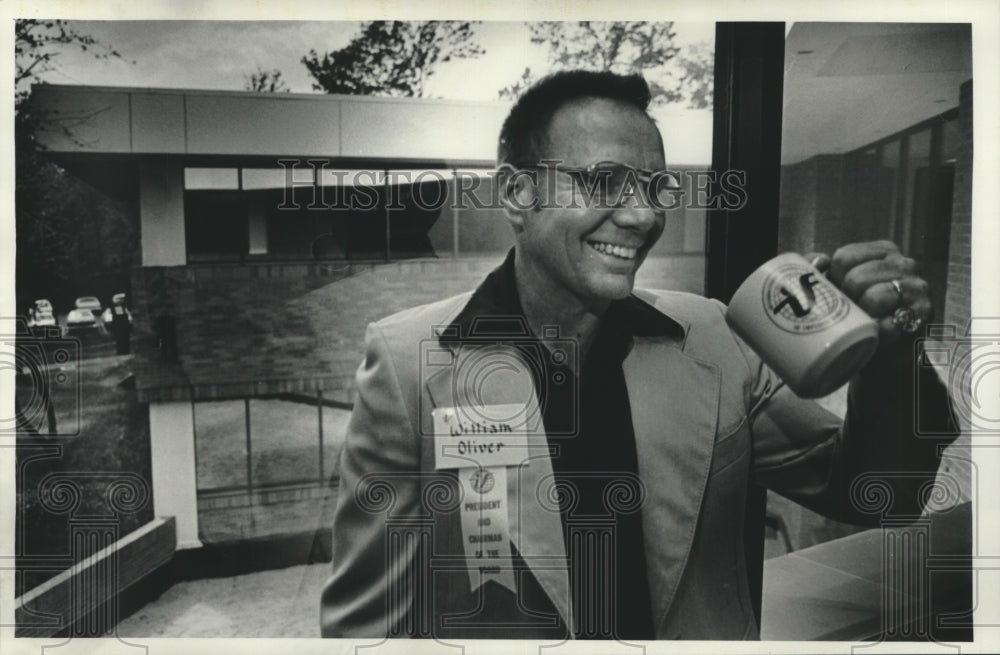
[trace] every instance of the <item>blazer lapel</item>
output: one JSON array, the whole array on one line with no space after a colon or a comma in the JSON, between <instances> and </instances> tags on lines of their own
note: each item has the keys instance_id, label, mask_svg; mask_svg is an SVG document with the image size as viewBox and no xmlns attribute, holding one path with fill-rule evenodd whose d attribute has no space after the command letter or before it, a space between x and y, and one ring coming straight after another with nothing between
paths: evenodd
<instances>
[{"instance_id":1,"label":"blazer lapel","mask_svg":"<svg viewBox=\"0 0 1000 655\"><path fill-rule=\"evenodd\" d=\"M668 613L689 554L699 516L702 498L710 469L717 425L720 389L720 375L716 365L686 355L679 346L667 345L661 341L637 337L623 365L630 403L637 450L639 474L646 487L646 499L642 509L643 531L654 622L657 631Z\"/></svg>"},{"instance_id":2,"label":"blazer lapel","mask_svg":"<svg viewBox=\"0 0 1000 655\"><path fill-rule=\"evenodd\" d=\"M486 405L518 404L525 407L524 416L529 417L527 427L530 457L523 465L508 467L508 514L511 540L572 633L572 612L570 602L567 563L559 507L545 507L540 499L545 499L544 489L552 480L551 455L529 369L525 366L511 366L512 358L521 359L514 350L492 347L492 354L483 357L481 350L473 348L456 348L453 365L442 368L427 380L426 385L433 407L455 407L473 401ZM456 374L463 383L475 379L481 382L475 390L462 390L456 395ZM488 375L472 375L472 367Z\"/></svg>"}]
</instances>

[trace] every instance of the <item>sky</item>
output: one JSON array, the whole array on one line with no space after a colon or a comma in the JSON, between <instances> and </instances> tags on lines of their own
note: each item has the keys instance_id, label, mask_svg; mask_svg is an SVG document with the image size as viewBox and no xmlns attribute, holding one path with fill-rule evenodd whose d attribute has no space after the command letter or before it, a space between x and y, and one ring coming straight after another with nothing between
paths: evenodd
<instances>
[{"instance_id":1,"label":"sky","mask_svg":"<svg viewBox=\"0 0 1000 655\"><path fill-rule=\"evenodd\" d=\"M48 83L112 86L131 86L239 90L243 89L245 76L259 68L280 70L291 92L311 93L311 79L300 59L312 49L321 54L344 47L360 29L357 21L149 21L71 21L72 27L119 51L126 60L99 60L77 49L66 49L58 55L57 69L44 77ZM495 100L500 89L516 81L527 65L540 72L547 68L545 47L531 43L527 25L520 21L487 21L474 26L476 38L486 54L474 60L457 60L441 64L428 84L428 95L459 100ZM677 45L714 41L714 23L675 23Z\"/></svg>"}]
</instances>

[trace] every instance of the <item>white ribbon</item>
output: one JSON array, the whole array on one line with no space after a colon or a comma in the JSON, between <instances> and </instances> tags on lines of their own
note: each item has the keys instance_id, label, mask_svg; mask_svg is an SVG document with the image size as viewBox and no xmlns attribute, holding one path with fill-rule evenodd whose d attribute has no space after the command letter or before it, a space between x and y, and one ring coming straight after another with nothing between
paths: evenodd
<instances>
[{"instance_id":1,"label":"white ribbon","mask_svg":"<svg viewBox=\"0 0 1000 655\"><path fill-rule=\"evenodd\" d=\"M508 489L507 466L516 466L527 460L528 447L527 436L520 426L511 424L502 418L516 415L517 406L498 405L478 408L472 413L466 408L437 408L432 412L435 428L435 469L456 469L463 492L460 513L464 554L472 591L479 589L485 582L491 580L516 593L516 587L513 573L508 512Z\"/></svg>"},{"instance_id":2,"label":"white ribbon","mask_svg":"<svg viewBox=\"0 0 1000 655\"><path fill-rule=\"evenodd\" d=\"M507 501L507 470L504 466L459 469L458 474L464 493L461 509L461 522L466 564L469 573L471 589L475 591L487 581L492 580L516 593L511 556Z\"/></svg>"}]
</instances>

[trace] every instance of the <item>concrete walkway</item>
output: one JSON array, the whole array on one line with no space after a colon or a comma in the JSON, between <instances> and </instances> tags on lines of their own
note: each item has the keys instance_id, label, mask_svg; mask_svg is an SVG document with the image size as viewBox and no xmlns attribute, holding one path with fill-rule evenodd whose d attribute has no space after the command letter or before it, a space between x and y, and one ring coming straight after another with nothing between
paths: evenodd
<instances>
[{"instance_id":1,"label":"concrete walkway","mask_svg":"<svg viewBox=\"0 0 1000 655\"><path fill-rule=\"evenodd\" d=\"M328 563L257 572L233 577L204 579L178 583L118 625L118 635L125 638L170 637L223 637L262 638L292 637L319 638L319 595L331 568Z\"/></svg>"}]
</instances>

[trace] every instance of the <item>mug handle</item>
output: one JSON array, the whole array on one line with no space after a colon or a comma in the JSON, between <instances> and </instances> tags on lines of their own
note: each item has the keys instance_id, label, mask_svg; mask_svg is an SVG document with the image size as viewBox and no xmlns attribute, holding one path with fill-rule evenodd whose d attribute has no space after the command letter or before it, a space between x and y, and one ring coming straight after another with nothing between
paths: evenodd
<instances>
[{"instance_id":1,"label":"mug handle","mask_svg":"<svg viewBox=\"0 0 1000 655\"><path fill-rule=\"evenodd\" d=\"M833 261L824 253L818 253L814 252L812 253L808 253L804 256L809 262L809 264L821 272L824 276L828 278L830 268L829 261L825 270L820 269L818 265L825 257L830 261Z\"/></svg>"}]
</instances>

